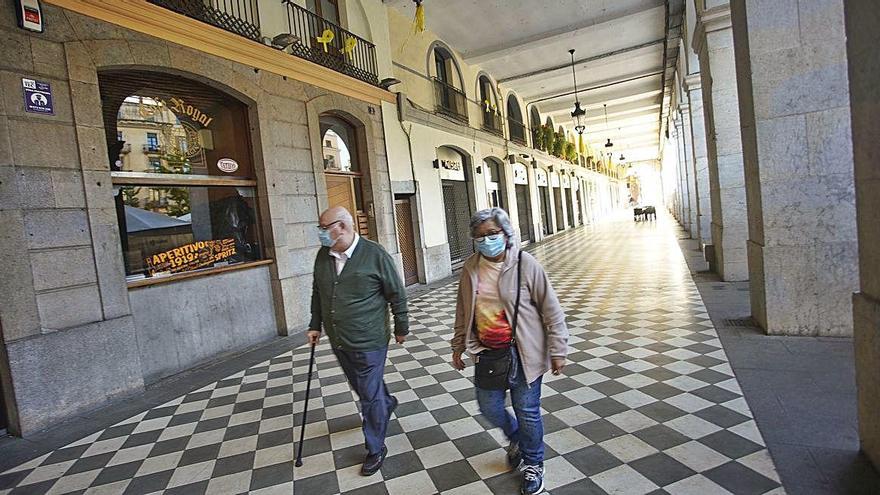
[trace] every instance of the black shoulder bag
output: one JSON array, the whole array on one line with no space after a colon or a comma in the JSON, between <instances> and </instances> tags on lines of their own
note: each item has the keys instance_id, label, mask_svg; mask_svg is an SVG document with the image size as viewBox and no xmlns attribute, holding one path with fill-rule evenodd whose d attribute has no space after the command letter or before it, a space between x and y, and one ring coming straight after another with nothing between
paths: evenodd
<instances>
[{"instance_id":1,"label":"black shoulder bag","mask_svg":"<svg viewBox=\"0 0 880 495\"><path fill-rule=\"evenodd\" d=\"M484 350L478 354L475 366L475 383L476 387L487 390L505 390L509 387L508 378L512 363L511 347L516 344L516 333L520 300L521 274L521 265L522 251L520 251L517 262L517 291L512 328L512 339L509 347Z\"/></svg>"}]
</instances>

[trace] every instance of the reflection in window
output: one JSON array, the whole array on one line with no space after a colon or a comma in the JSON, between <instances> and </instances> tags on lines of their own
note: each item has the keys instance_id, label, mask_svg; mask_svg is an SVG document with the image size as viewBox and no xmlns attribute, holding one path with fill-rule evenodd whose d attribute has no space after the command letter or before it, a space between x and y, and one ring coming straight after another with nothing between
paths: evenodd
<instances>
[{"instance_id":1,"label":"reflection in window","mask_svg":"<svg viewBox=\"0 0 880 495\"><path fill-rule=\"evenodd\" d=\"M125 70L100 72L99 83L105 115L116 115L116 121L105 119L119 229L126 273L129 280L167 275L258 260L262 259L258 217L247 108L244 104L206 85L179 77L150 72Z\"/></svg>"},{"instance_id":2,"label":"reflection in window","mask_svg":"<svg viewBox=\"0 0 880 495\"><path fill-rule=\"evenodd\" d=\"M261 259L257 230L253 188L219 187L196 187L118 186L118 192L124 204L124 253L126 272L130 279L176 273Z\"/></svg>"}]
</instances>

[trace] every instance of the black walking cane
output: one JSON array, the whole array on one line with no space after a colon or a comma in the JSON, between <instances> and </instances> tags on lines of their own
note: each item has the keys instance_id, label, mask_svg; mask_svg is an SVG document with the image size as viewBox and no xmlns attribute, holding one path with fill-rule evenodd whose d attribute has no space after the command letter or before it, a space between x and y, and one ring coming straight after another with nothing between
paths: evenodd
<instances>
[{"instance_id":1,"label":"black walking cane","mask_svg":"<svg viewBox=\"0 0 880 495\"><path fill-rule=\"evenodd\" d=\"M313 368L315 360L315 353L316 343L312 343L311 348L306 391L301 430L298 452L295 464L296 467L302 467L302 461L303 443L307 417L308 405Z\"/></svg>"}]
</instances>

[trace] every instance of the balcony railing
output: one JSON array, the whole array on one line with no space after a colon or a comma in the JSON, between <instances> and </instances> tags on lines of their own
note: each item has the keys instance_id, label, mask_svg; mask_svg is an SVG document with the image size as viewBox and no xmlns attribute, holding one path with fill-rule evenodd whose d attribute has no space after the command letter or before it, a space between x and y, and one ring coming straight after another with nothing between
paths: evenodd
<instances>
[{"instance_id":1,"label":"balcony railing","mask_svg":"<svg viewBox=\"0 0 880 495\"><path fill-rule=\"evenodd\" d=\"M297 38L289 47L290 53L374 85L378 85L377 67L375 51L375 47L372 43L288 0L283 0L287 10L289 33Z\"/></svg>"},{"instance_id":2,"label":"balcony railing","mask_svg":"<svg viewBox=\"0 0 880 495\"><path fill-rule=\"evenodd\" d=\"M159 144L155 144L147 143L142 145L142 151L145 153L161 153L162 151L162 146Z\"/></svg>"},{"instance_id":3,"label":"balcony railing","mask_svg":"<svg viewBox=\"0 0 880 495\"><path fill-rule=\"evenodd\" d=\"M496 113L492 111L483 110L483 129L489 132L499 135L503 135L502 117Z\"/></svg>"},{"instance_id":4,"label":"balcony railing","mask_svg":"<svg viewBox=\"0 0 880 495\"><path fill-rule=\"evenodd\" d=\"M449 116L466 123L468 122L467 111L466 105L468 100L463 92L439 79L434 78L435 99L438 112Z\"/></svg>"},{"instance_id":5,"label":"balcony railing","mask_svg":"<svg viewBox=\"0 0 880 495\"><path fill-rule=\"evenodd\" d=\"M261 42L261 34L259 21L258 0L147 0L151 3L168 9L189 17L253 40Z\"/></svg>"},{"instance_id":6,"label":"balcony railing","mask_svg":"<svg viewBox=\"0 0 880 495\"><path fill-rule=\"evenodd\" d=\"M510 136L510 140L523 145L526 145L525 130L525 126L524 124L513 119L508 119L508 123Z\"/></svg>"}]
</instances>

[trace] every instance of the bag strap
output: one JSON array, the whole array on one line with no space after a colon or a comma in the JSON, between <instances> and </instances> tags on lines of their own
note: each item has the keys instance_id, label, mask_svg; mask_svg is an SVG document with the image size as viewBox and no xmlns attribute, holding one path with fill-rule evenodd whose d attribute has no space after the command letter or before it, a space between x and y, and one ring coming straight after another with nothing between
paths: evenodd
<instances>
[{"instance_id":1,"label":"bag strap","mask_svg":"<svg viewBox=\"0 0 880 495\"><path fill-rule=\"evenodd\" d=\"M518 253L517 268L517 291L513 321L512 328L512 334L511 345L514 345L516 342L516 332L518 321L518 316L520 301L521 293L520 289L521 285L521 268L522 252L521 249Z\"/></svg>"}]
</instances>

